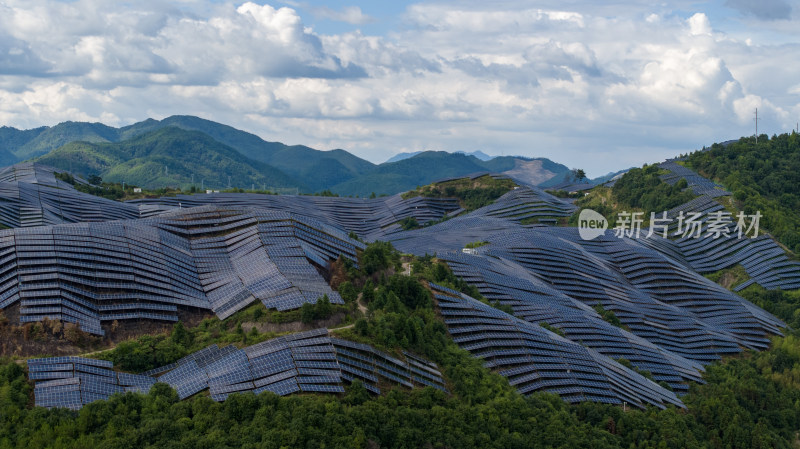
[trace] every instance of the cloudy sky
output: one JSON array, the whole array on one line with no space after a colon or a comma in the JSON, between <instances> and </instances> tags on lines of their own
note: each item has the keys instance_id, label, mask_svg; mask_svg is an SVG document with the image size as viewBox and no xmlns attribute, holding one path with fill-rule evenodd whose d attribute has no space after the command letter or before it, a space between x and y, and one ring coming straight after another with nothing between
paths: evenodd
<instances>
[{"instance_id":1,"label":"cloudy sky","mask_svg":"<svg viewBox=\"0 0 800 449\"><path fill-rule=\"evenodd\" d=\"M718 141L754 134L754 108L759 108L759 130L769 134L787 132L800 120L800 0L767 0L671 1L656 6L645 0L599 2L592 0L542 1L273 1L269 3L185 0L120 2L93 0L0 0L0 125L28 128L68 121L98 121L115 126L177 114L196 115L247 130L269 140L324 149L343 148L376 163L400 152L424 150L473 151L548 157L596 176L621 168L659 160Z\"/></svg>"}]
</instances>

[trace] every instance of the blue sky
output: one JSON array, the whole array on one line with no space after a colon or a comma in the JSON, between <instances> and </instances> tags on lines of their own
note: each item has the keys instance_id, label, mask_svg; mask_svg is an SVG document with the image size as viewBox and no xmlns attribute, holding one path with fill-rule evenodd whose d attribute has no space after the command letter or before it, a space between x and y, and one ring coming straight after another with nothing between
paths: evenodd
<instances>
[{"instance_id":1,"label":"blue sky","mask_svg":"<svg viewBox=\"0 0 800 449\"><path fill-rule=\"evenodd\" d=\"M374 35L384 35L403 26L403 15L407 7L415 3L414 1L381 1L363 2L341 1L282 1L275 4L294 8L304 17L304 21L313 27L315 31L324 34L338 34L360 30L363 34ZM346 21L346 12L354 9L358 9L364 17L363 21L354 20Z\"/></svg>"},{"instance_id":2,"label":"blue sky","mask_svg":"<svg viewBox=\"0 0 800 449\"><path fill-rule=\"evenodd\" d=\"M343 148L376 163L400 152L425 150L470 151L547 157L595 176L630 166L657 161L710 144L753 133L753 111L758 107L761 131L770 134L790 131L800 119L800 2L783 0L674 1L657 4L647 1L486 1L382 2L285 0L272 2L180 1L111 2L100 0L0 0L0 125L28 128L70 120L97 121L116 126L177 114L193 114L250 131L266 139L324 149Z\"/></svg>"}]
</instances>

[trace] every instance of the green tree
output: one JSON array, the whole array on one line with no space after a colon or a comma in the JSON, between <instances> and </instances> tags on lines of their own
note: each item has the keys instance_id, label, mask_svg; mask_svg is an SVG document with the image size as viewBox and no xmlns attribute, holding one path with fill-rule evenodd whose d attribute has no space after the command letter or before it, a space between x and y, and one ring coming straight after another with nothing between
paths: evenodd
<instances>
[{"instance_id":1,"label":"green tree","mask_svg":"<svg viewBox=\"0 0 800 449\"><path fill-rule=\"evenodd\" d=\"M330 317L333 311L330 301L326 293L325 295L317 299L314 310L315 317L318 319L324 319Z\"/></svg>"},{"instance_id":2,"label":"green tree","mask_svg":"<svg viewBox=\"0 0 800 449\"><path fill-rule=\"evenodd\" d=\"M301 306L300 313L302 322L307 324L313 322L316 318L316 313L315 306L310 303L305 303Z\"/></svg>"},{"instance_id":3,"label":"green tree","mask_svg":"<svg viewBox=\"0 0 800 449\"><path fill-rule=\"evenodd\" d=\"M572 169L571 172L571 176L574 181L581 181L585 179L586 179L586 174L584 170L582 169Z\"/></svg>"},{"instance_id":4,"label":"green tree","mask_svg":"<svg viewBox=\"0 0 800 449\"><path fill-rule=\"evenodd\" d=\"M347 303L353 303L357 300L358 292L354 285L349 281L344 281L339 286L338 291L343 300Z\"/></svg>"},{"instance_id":5,"label":"green tree","mask_svg":"<svg viewBox=\"0 0 800 449\"><path fill-rule=\"evenodd\" d=\"M185 347L190 347L192 343L192 336L181 321L179 321L174 324L171 336L172 341L177 344L182 345Z\"/></svg>"}]
</instances>

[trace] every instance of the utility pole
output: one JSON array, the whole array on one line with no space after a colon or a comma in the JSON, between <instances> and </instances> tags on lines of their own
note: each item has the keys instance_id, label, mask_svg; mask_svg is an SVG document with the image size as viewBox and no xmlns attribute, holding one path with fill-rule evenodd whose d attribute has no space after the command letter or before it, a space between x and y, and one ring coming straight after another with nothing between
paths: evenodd
<instances>
[{"instance_id":1,"label":"utility pole","mask_svg":"<svg viewBox=\"0 0 800 449\"><path fill-rule=\"evenodd\" d=\"M758 111L756 107L755 109L755 116L754 120L755 124L755 142L757 145L758 141L758 120L759 122L758 115Z\"/></svg>"},{"instance_id":2,"label":"utility pole","mask_svg":"<svg viewBox=\"0 0 800 449\"><path fill-rule=\"evenodd\" d=\"M231 187L231 176L228 176L229 180L228 178L228 189L232 188Z\"/></svg>"}]
</instances>

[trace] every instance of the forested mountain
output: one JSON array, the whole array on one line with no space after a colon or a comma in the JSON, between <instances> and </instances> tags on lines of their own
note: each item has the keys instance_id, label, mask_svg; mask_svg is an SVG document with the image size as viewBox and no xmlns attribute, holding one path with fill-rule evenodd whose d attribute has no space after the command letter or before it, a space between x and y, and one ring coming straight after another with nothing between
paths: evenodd
<instances>
[{"instance_id":1,"label":"forested mountain","mask_svg":"<svg viewBox=\"0 0 800 449\"><path fill-rule=\"evenodd\" d=\"M442 151L426 151L396 162L389 162L381 164L361 176L331 187L331 191L342 194L354 194L362 196L372 194L402 192L445 178L463 176L480 172L504 173L522 181L536 185L561 182L570 171L567 167L544 158L531 159L509 156L497 157L484 161L474 156L461 153L450 153Z\"/></svg>"},{"instance_id":2,"label":"forested mountain","mask_svg":"<svg viewBox=\"0 0 800 449\"><path fill-rule=\"evenodd\" d=\"M234 149L215 140L204 133L170 127L141 134L129 140L117 143L71 142L37 159L38 162L80 174L99 174L105 181L126 183L151 188L158 188L166 186L190 186L193 178L195 186L219 189L225 188L229 185L240 188L296 187L302 189L306 187L268 164L247 158Z\"/></svg>"},{"instance_id":3,"label":"forested mountain","mask_svg":"<svg viewBox=\"0 0 800 449\"><path fill-rule=\"evenodd\" d=\"M413 157L419 154L423 153L423 151L416 151L414 152L405 152L399 153L386 160L384 163L398 162L399 161Z\"/></svg>"},{"instance_id":4,"label":"forested mountain","mask_svg":"<svg viewBox=\"0 0 800 449\"><path fill-rule=\"evenodd\" d=\"M45 154L54 149L74 141L101 142L113 142L118 140L118 130L100 123L73 122L67 121L52 127L42 127L29 130L19 130L7 127L0 128L0 148L14 155L16 162L36 157Z\"/></svg>"},{"instance_id":5,"label":"forested mountain","mask_svg":"<svg viewBox=\"0 0 800 449\"><path fill-rule=\"evenodd\" d=\"M170 186L188 188L191 184L191 174L195 172L195 184L200 187L199 179L205 179L216 187L228 186L227 176L231 176L231 186L246 188L254 186L295 187L306 193L328 190L341 195L395 194L444 178L486 171L504 173L531 184L547 186L563 182L570 173L568 167L543 158L526 158L511 156L489 158L483 153L468 154L426 151L412 154L401 160L376 165L340 149L321 151L305 146L266 141L256 135L199 117L177 115L160 120L149 119L119 129L97 123L65 122L55 126L24 130L6 127L0 128L0 165L8 165L24 160L40 157L43 162L87 176L95 174L110 176L109 180L137 182L150 187ZM240 153L251 167L240 174L230 164L220 167L206 166L200 171L191 161L195 151L174 138L176 133L155 133L168 127L201 133L218 144ZM139 147L142 136L152 145L158 146L164 153L154 154L138 154L133 161L108 152L115 146L105 147L85 144L119 144L123 147ZM105 156L94 159L77 155L78 148L90 148L93 153L105 148ZM171 140L157 145L154 139L168 136ZM155 174L158 165L167 166L163 175ZM169 166L185 159L190 166ZM203 158L206 164L215 164L215 158ZM205 176L205 172L216 172L219 176ZM167 151L188 153L166 155ZM160 157L169 157L171 162L167 162ZM263 178L255 175L256 171L263 174ZM211 181L219 177L223 182Z\"/></svg>"},{"instance_id":6,"label":"forested mountain","mask_svg":"<svg viewBox=\"0 0 800 449\"><path fill-rule=\"evenodd\" d=\"M0 128L0 164L6 165L41 156L66 144L78 141L96 143L123 142L144 134L170 127L202 132L215 140L232 148L249 159L270 165L284 173L286 179L293 178L290 182L285 181L275 184L281 186L288 185L302 187L305 191L312 192L322 190L360 175L374 167L372 163L357 157L343 150L323 151L300 145L292 146L277 142L268 142L253 134L222 124L192 116L172 116L159 121L150 119L118 129L97 123L67 122L51 127L43 127L30 130L19 130L7 127ZM130 167L120 167L115 171L121 176L125 176ZM141 178L140 174L134 172L133 177ZM243 179L251 179L243 175Z\"/></svg>"},{"instance_id":7,"label":"forested mountain","mask_svg":"<svg viewBox=\"0 0 800 449\"><path fill-rule=\"evenodd\" d=\"M339 184L332 187L332 191L342 194L351 193L362 196L369 195L373 192L378 193L399 192L412 189L417 186L424 185L436 180L449 177L461 176L472 173L487 171L477 158L465 155L431 151L421 153L413 157L396 162L381 164L360 177Z\"/></svg>"},{"instance_id":8,"label":"forested mountain","mask_svg":"<svg viewBox=\"0 0 800 449\"><path fill-rule=\"evenodd\" d=\"M385 161L387 163L396 162L416 156L424 152L425 151L416 151L414 152L402 152L395 155ZM479 150L471 152L456 151L456 153L474 156L482 161L487 161L495 158Z\"/></svg>"},{"instance_id":9,"label":"forested mountain","mask_svg":"<svg viewBox=\"0 0 800 449\"><path fill-rule=\"evenodd\" d=\"M4 165L10 165L15 163L20 160L13 152L18 149L33 139L48 128L43 127L27 130L20 130L11 127L3 126L0 129L0 162Z\"/></svg>"},{"instance_id":10,"label":"forested mountain","mask_svg":"<svg viewBox=\"0 0 800 449\"><path fill-rule=\"evenodd\" d=\"M372 163L357 157L343 150L322 151L301 145L290 146L279 142L268 142L253 134L211 121L192 116L172 116L160 121L151 119L120 129L121 138L128 138L147 131L171 126L203 132L218 141L235 149L248 158L271 165L295 179L311 192L320 191L360 175L374 167Z\"/></svg>"}]
</instances>

